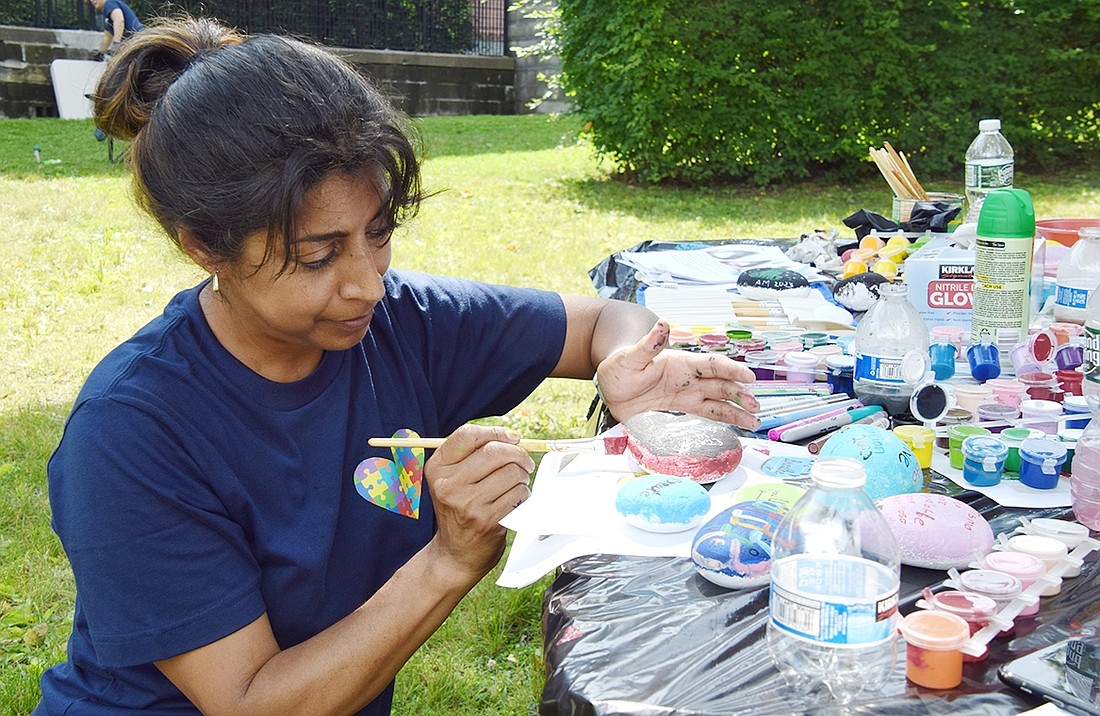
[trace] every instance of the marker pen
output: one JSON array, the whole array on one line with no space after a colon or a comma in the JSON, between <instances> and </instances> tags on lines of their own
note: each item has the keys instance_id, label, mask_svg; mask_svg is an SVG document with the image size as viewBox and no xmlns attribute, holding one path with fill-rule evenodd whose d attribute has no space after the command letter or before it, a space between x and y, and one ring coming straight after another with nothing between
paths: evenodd
<instances>
[{"instance_id":1,"label":"marker pen","mask_svg":"<svg viewBox=\"0 0 1100 716\"><path fill-rule=\"evenodd\" d=\"M819 419L803 425L781 430L777 440L789 443L820 434L824 432L850 424L860 419L884 411L881 406L869 406L846 411L837 415L823 416Z\"/></svg>"}]
</instances>

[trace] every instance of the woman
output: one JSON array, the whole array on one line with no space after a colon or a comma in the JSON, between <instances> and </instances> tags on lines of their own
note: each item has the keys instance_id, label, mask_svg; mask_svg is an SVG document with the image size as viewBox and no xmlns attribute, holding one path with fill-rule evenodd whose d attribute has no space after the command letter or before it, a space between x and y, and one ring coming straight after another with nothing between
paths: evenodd
<instances>
[{"instance_id":1,"label":"woman","mask_svg":"<svg viewBox=\"0 0 1100 716\"><path fill-rule=\"evenodd\" d=\"M510 411L548 376L599 378L607 405L620 420L653 407L683 409L754 428L756 402L742 384L752 373L727 359L664 350L669 326L636 305L408 273L390 269L390 239L394 228L414 214L421 198L416 156L396 112L352 69L317 47L272 36L243 37L207 20L179 20L140 32L109 64L95 95L97 125L111 136L132 140L131 159L137 198L209 279L175 297L163 314L102 360L81 390L48 470L54 524L72 564L78 590L68 661L45 672L39 713L389 713L395 673L502 555L506 536L497 521L527 497L532 461L509 430L467 424L471 419ZM424 465L423 483L393 487L406 509L366 485L365 472L385 473L388 452L368 447L367 440L403 429L449 437Z\"/></svg>"}]
</instances>

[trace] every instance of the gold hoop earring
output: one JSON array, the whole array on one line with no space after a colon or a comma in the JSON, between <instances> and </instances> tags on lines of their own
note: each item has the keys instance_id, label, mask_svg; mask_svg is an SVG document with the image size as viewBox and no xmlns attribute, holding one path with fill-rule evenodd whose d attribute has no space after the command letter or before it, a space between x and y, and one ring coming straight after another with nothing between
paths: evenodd
<instances>
[{"instance_id":1,"label":"gold hoop earring","mask_svg":"<svg viewBox=\"0 0 1100 716\"><path fill-rule=\"evenodd\" d=\"M219 293L220 289L219 276L217 271L214 271L211 278L211 290L215 293Z\"/></svg>"}]
</instances>

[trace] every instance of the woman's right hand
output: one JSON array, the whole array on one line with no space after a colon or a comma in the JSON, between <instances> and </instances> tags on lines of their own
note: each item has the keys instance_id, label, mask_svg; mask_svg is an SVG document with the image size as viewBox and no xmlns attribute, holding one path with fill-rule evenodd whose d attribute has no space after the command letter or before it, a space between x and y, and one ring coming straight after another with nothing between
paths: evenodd
<instances>
[{"instance_id":1,"label":"woman's right hand","mask_svg":"<svg viewBox=\"0 0 1100 716\"><path fill-rule=\"evenodd\" d=\"M424 475L430 489L439 528L433 540L441 558L448 560L460 571L455 577L466 576L472 583L479 580L496 565L504 552L506 530L498 524L502 518L530 496L529 478L536 465L527 452L518 446L519 436L503 428L467 424L455 431L426 463Z\"/></svg>"}]
</instances>

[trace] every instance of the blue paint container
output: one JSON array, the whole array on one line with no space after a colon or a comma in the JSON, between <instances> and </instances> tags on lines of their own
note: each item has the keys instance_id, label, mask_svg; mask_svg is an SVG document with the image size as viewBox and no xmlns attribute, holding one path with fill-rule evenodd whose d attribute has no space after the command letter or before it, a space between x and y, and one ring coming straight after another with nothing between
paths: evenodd
<instances>
[{"instance_id":1,"label":"blue paint container","mask_svg":"<svg viewBox=\"0 0 1100 716\"><path fill-rule=\"evenodd\" d=\"M967 351L967 356L973 378L980 383L996 378L1000 375L1001 369L998 349L995 344L988 342L971 344Z\"/></svg>"},{"instance_id":2,"label":"blue paint container","mask_svg":"<svg viewBox=\"0 0 1100 716\"><path fill-rule=\"evenodd\" d=\"M834 394L846 394L854 398L853 376L855 364L855 356L841 355L828 356L825 362L827 370L827 380Z\"/></svg>"},{"instance_id":3,"label":"blue paint container","mask_svg":"<svg viewBox=\"0 0 1100 716\"><path fill-rule=\"evenodd\" d=\"M996 485L1000 482L1005 461L1008 455L1008 447L1001 439L990 436L977 435L964 438L961 448L964 457L963 468L963 478L970 484L981 487Z\"/></svg>"},{"instance_id":4,"label":"blue paint container","mask_svg":"<svg viewBox=\"0 0 1100 716\"><path fill-rule=\"evenodd\" d=\"M1090 421L1091 417L1091 411L1084 396L1066 395L1063 400L1063 410L1067 418L1064 427L1072 429L1082 429L1086 427ZM1073 419L1069 419L1070 415L1075 416Z\"/></svg>"},{"instance_id":5,"label":"blue paint container","mask_svg":"<svg viewBox=\"0 0 1100 716\"><path fill-rule=\"evenodd\" d=\"M949 379L955 375L955 366L956 348L954 344L949 342L932 342L929 347L929 355L932 369L934 376L937 381L944 381Z\"/></svg>"},{"instance_id":6,"label":"blue paint container","mask_svg":"<svg viewBox=\"0 0 1100 716\"><path fill-rule=\"evenodd\" d=\"M1052 489L1057 485L1061 469L1067 458L1068 454L1066 445L1052 439L1027 439L1019 446L1020 464L1020 483L1038 489Z\"/></svg>"}]
</instances>

